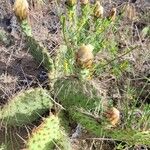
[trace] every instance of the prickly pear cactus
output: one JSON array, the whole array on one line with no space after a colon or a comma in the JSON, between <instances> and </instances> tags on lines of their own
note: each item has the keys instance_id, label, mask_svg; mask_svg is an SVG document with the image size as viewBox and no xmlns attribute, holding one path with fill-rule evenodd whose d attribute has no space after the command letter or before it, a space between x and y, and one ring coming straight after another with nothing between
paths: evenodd
<instances>
[{"instance_id":1,"label":"prickly pear cactus","mask_svg":"<svg viewBox=\"0 0 150 150\"><path fill-rule=\"evenodd\" d=\"M18 94L5 105L4 106L0 111L0 122L5 125L15 125L19 126L30 123L34 121L40 117L44 112L51 108L53 104L52 105L51 99L48 92L45 90L41 88L35 88L37 89L32 89L24 91L23 91Z\"/></svg>"},{"instance_id":2,"label":"prickly pear cactus","mask_svg":"<svg viewBox=\"0 0 150 150\"><path fill-rule=\"evenodd\" d=\"M26 145L28 150L53 150L56 144L61 150L70 150L70 144L66 134L60 123L58 116L52 115L51 115L43 121L43 122L40 126L35 129L34 130L31 136L28 140Z\"/></svg>"},{"instance_id":3,"label":"prickly pear cactus","mask_svg":"<svg viewBox=\"0 0 150 150\"><path fill-rule=\"evenodd\" d=\"M67 78L69 79L63 79L59 80L55 83L54 88L57 94L57 98L58 98L69 113L68 113L75 122L79 123L84 127L90 132L94 134L95 136L100 137L108 136L119 141L123 141L131 145L143 145L150 145L150 139L149 141L150 134L149 130L147 131L141 131L135 130L131 128L126 129L122 129L118 126L119 127L110 128L104 117L101 116L101 111L102 107L99 107L99 112L98 116L99 118L89 115L89 110L91 114L91 112L96 109L96 106L100 106L102 104L101 102L101 98L97 96L96 91L97 90L88 85L86 90L89 92L87 92L86 93L83 85L87 84L85 82L83 83L77 79L71 79ZM92 97L88 95L90 92L94 95Z\"/></svg>"}]
</instances>

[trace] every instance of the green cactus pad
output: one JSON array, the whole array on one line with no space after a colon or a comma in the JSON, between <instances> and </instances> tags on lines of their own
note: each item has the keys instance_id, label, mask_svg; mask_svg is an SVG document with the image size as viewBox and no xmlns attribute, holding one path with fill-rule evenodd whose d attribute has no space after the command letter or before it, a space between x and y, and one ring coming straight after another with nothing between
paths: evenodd
<instances>
[{"instance_id":1,"label":"green cactus pad","mask_svg":"<svg viewBox=\"0 0 150 150\"><path fill-rule=\"evenodd\" d=\"M83 112L91 112L89 113L90 115L93 109L94 111L96 107L101 105L101 99L98 95L97 92L98 92L93 86L88 83L83 83L77 79L71 79L67 78L69 79L62 79L57 81L54 86L56 93L56 97L60 100L62 104L68 112L68 113L72 118L75 122L79 123L84 127L90 132L94 134L95 136L100 137L106 137L114 139L112 140L123 141L132 145L141 144L150 145L150 141L149 139L150 135L150 131L140 131L129 128L127 129L121 129L119 126L112 129L103 116L101 116L101 110L103 106L103 104L100 108L99 112L99 118L94 118L94 116L89 115Z\"/></svg>"},{"instance_id":2,"label":"green cactus pad","mask_svg":"<svg viewBox=\"0 0 150 150\"><path fill-rule=\"evenodd\" d=\"M81 82L80 80L76 79L71 79L67 78L69 79L61 79L56 82L54 86L54 90L55 88L57 98L59 99L65 108L69 108L73 106L77 106L78 108L82 108L89 111L94 111L97 106L99 106L99 112L103 111L102 110L102 106L101 108L102 102L101 96L98 95L98 91L97 89L93 87L93 85L88 82Z\"/></svg>"},{"instance_id":3,"label":"green cactus pad","mask_svg":"<svg viewBox=\"0 0 150 150\"><path fill-rule=\"evenodd\" d=\"M32 89L24 91L23 91L18 94L7 103L0 111L0 122L5 125L15 125L19 126L24 125L30 123L34 121L38 118L46 111L52 107L51 97L50 97L48 92L45 90L41 88L35 88L37 89Z\"/></svg>"},{"instance_id":4,"label":"green cactus pad","mask_svg":"<svg viewBox=\"0 0 150 150\"><path fill-rule=\"evenodd\" d=\"M33 35L32 33L32 29L28 22L28 20L23 20L25 21L22 21L20 25L24 34L25 34L26 40L26 45L29 49L30 54L34 57L34 59L38 61L41 64L42 63L46 69L49 69L47 70L52 71L53 67L53 61L50 56L48 51L42 44L37 41L36 40Z\"/></svg>"},{"instance_id":5,"label":"green cactus pad","mask_svg":"<svg viewBox=\"0 0 150 150\"><path fill-rule=\"evenodd\" d=\"M66 134L60 123L58 116L52 115L49 117L44 119L43 123L35 129L34 130L31 136L28 140L26 145L28 150L53 150L56 144L61 150L70 150L70 144Z\"/></svg>"},{"instance_id":6,"label":"green cactus pad","mask_svg":"<svg viewBox=\"0 0 150 150\"><path fill-rule=\"evenodd\" d=\"M70 115L72 116L72 119L79 123L84 127L90 132L94 134L95 136L100 137L109 137L113 139L113 140L122 141L123 141L130 145L150 145L150 141L149 139L150 135L150 131L140 131L136 130L128 129L112 128L107 128L107 126L102 125L100 121L100 123L95 119L90 117L90 116L83 114L80 112L74 107L74 109L72 106L72 108L68 110Z\"/></svg>"},{"instance_id":7,"label":"green cactus pad","mask_svg":"<svg viewBox=\"0 0 150 150\"><path fill-rule=\"evenodd\" d=\"M53 65L53 61L50 56L48 50L45 48L38 42L33 38L35 37L29 37L31 36L27 37L26 36L27 42L27 44L26 44L29 49L30 54L33 56L35 60L36 60L40 63L42 63L47 70L52 71L54 66Z\"/></svg>"}]
</instances>

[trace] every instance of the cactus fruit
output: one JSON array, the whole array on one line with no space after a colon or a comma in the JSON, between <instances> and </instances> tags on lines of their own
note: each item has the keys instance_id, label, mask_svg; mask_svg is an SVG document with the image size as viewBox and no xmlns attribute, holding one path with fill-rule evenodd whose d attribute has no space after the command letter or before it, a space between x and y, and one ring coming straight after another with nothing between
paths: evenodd
<instances>
[{"instance_id":1,"label":"cactus fruit","mask_svg":"<svg viewBox=\"0 0 150 150\"><path fill-rule=\"evenodd\" d=\"M69 139L68 139L66 134L62 126L61 126L59 117L54 115L50 115L49 117L44 119L43 123L35 129L33 130L32 134L29 138L26 144L28 150L53 150L55 146L55 145L61 149L62 150L68 150L72 149L70 147Z\"/></svg>"},{"instance_id":2,"label":"cactus fruit","mask_svg":"<svg viewBox=\"0 0 150 150\"><path fill-rule=\"evenodd\" d=\"M37 89L32 89L21 92L18 94L5 105L4 106L0 111L0 121L5 125L15 125L19 126L30 123L34 121L38 118L46 111L53 106L52 105L51 99L47 91L41 88L35 88Z\"/></svg>"}]
</instances>

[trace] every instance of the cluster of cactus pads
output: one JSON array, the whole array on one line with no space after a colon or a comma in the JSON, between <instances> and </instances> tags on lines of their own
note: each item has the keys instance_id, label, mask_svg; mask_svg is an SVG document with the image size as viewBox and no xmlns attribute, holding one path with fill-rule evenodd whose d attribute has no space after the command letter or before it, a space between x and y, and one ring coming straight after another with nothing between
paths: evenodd
<instances>
[{"instance_id":1,"label":"cluster of cactus pads","mask_svg":"<svg viewBox=\"0 0 150 150\"><path fill-rule=\"evenodd\" d=\"M123 141L128 144L139 145L143 144L150 145L150 131L141 131L130 129L126 130L118 127L113 128L109 128L107 119L101 115L105 109L105 107L100 96L99 97L99 92L91 83L87 81L83 83L79 79L72 77L64 77L66 78L56 79L55 81L53 89L54 90L53 94L61 103L69 115L75 122L79 123L89 131L98 137L107 136L119 141ZM23 91L16 95L3 106L0 110L0 122L2 127L19 126L25 126L32 123L37 120L46 112L50 110L55 104L50 92L48 90L41 88L36 88ZM38 127L34 128L32 132L28 137L25 143L25 149L30 150L52 150L56 147L62 150L71 150L71 145L67 133L68 127L68 120L66 120L64 115L61 110L58 114L56 113L55 115L51 113L47 118L42 118L43 121L41 123ZM34 39L31 28L28 23L26 19L22 20L19 20L24 34L26 38L27 44L29 51L34 58L40 63L42 62L46 69L52 74L54 67L54 61L50 57L47 49ZM94 114L95 109L98 105L97 114L101 118L95 118L87 113ZM0 147L0 150L5 150L7 146L4 142ZM17 10L17 4L16 7Z\"/></svg>"},{"instance_id":2,"label":"cluster of cactus pads","mask_svg":"<svg viewBox=\"0 0 150 150\"><path fill-rule=\"evenodd\" d=\"M5 105L4 106L0 111L0 119L1 125L5 127L18 126L23 126L29 124L33 123L32 122L37 120L41 115L47 111L52 108L53 104L51 100L52 99L49 94L48 91L41 88L34 88L36 89L32 89L24 91L23 91L18 94ZM41 125L34 129L32 134L30 135L25 147L29 150L48 150L53 149L55 145L62 149L70 149L70 143L64 128L62 125L63 124L58 115L50 115L49 117L45 118L41 124ZM2 147L6 146L7 148L7 145L2 145Z\"/></svg>"}]
</instances>

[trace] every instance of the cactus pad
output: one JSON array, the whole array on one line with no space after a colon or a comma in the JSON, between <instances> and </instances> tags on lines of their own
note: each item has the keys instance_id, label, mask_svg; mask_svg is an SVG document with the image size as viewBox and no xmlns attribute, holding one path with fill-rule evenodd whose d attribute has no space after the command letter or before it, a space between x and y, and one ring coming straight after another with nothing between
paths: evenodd
<instances>
[{"instance_id":1,"label":"cactus pad","mask_svg":"<svg viewBox=\"0 0 150 150\"><path fill-rule=\"evenodd\" d=\"M16 125L18 126L30 123L34 121L38 118L46 111L53 106L52 105L51 99L47 91L41 88L35 88L37 89L32 89L25 91L23 91L18 94L7 103L0 111L0 121L5 125Z\"/></svg>"},{"instance_id":2,"label":"cactus pad","mask_svg":"<svg viewBox=\"0 0 150 150\"><path fill-rule=\"evenodd\" d=\"M44 119L43 123L35 129L34 129L32 134L30 138L28 139L27 144L27 149L30 150L53 150L56 144L61 150L71 149L70 148L70 146L69 141L60 123L58 116L52 115L49 117Z\"/></svg>"}]
</instances>

